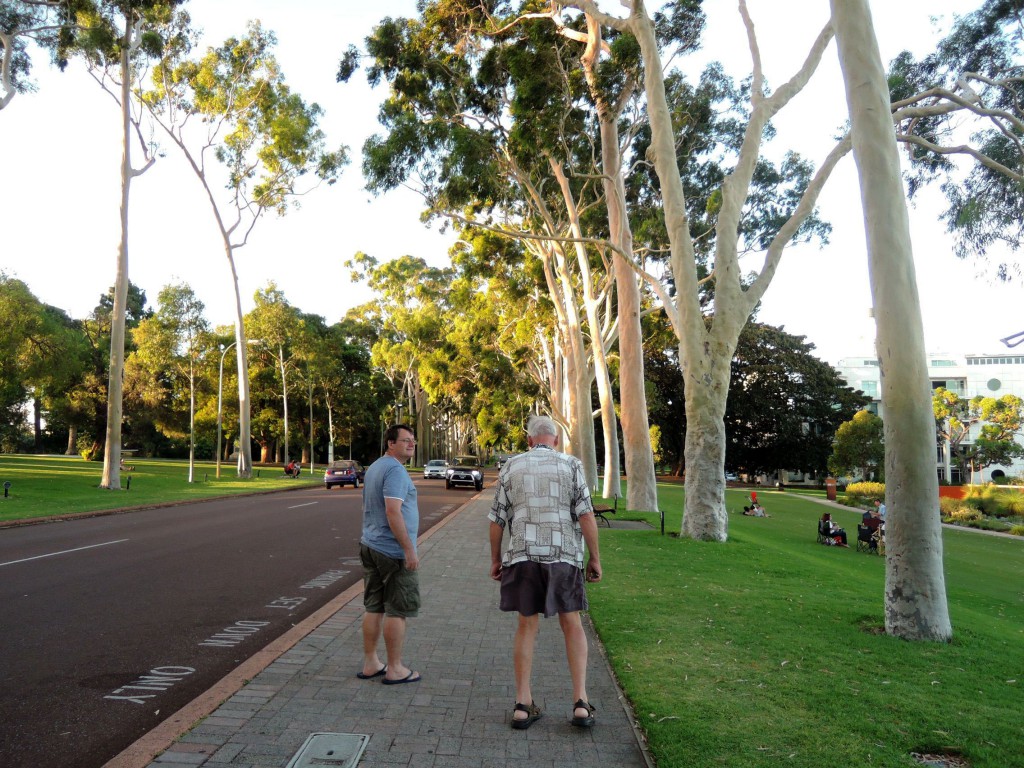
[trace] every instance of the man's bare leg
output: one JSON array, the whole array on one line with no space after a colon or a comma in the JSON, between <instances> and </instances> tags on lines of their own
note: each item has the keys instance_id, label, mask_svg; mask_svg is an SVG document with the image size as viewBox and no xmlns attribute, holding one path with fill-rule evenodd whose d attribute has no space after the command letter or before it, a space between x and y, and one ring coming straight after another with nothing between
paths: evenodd
<instances>
[{"instance_id":1,"label":"man's bare leg","mask_svg":"<svg viewBox=\"0 0 1024 768\"><path fill-rule=\"evenodd\" d=\"M383 621L383 634L387 657L387 669L386 680L402 680L412 675L412 670L402 664L402 655L406 630L406 621L405 617L386 616Z\"/></svg>"},{"instance_id":2,"label":"man's bare leg","mask_svg":"<svg viewBox=\"0 0 1024 768\"><path fill-rule=\"evenodd\" d=\"M583 700L589 703L586 691L586 678L588 654L588 641L581 620L579 612L559 613L559 621L564 637L568 663L573 686L573 701ZM589 711L583 708L575 708L574 717L586 717L590 715Z\"/></svg>"},{"instance_id":3,"label":"man's bare leg","mask_svg":"<svg viewBox=\"0 0 1024 768\"><path fill-rule=\"evenodd\" d=\"M384 615L380 613L372 613L366 612L363 617L362 628L363 635L364 657L362 674L368 676L376 674L383 666L377 651L382 634Z\"/></svg>"},{"instance_id":4,"label":"man's bare leg","mask_svg":"<svg viewBox=\"0 0 1024 768\"><path fill-rule=\"evenodd\" d=\"M520 614L514 640L514 666L516 697L516 702L528 705L533 703L531 684L532 665L535 641L539 626L539 614L524 616ZM526 719L530 714L520 711L514 711L513 718L518 719Z\"/></svg>"}]
</instances>

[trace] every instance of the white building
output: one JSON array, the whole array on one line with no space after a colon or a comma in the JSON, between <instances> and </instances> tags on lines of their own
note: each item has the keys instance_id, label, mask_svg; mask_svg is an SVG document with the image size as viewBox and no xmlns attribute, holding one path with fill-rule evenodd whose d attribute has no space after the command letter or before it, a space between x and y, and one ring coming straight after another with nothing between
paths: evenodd
<instances>
[{"instance_id":1,"label":"white building","mask_svg":"<svg viewBox=\"0 0 1024 768\"><path fill-rule=\"evenodd\" d=\"M933 390L941 386L965 399L981 396L999 397L1006 394L1013 394L1024 397L1024 354L1010 354L1014 350L1008 350L1008 354L974 355L928 354L928 371ZM867 408L884 419L881 403L881 372L877 356L865 355L842 358L836 366L849 386L862 391L873 400ZM993 477L1024 475L1024 460L1008 466L993 465L975 473L975 477L961 478L959 468L951 463L948 442L937 443L936 468L939 480L955 484L963 482L986 483ZM976 425L971 436L981 428Z\"/></svg>"}]
</instances>

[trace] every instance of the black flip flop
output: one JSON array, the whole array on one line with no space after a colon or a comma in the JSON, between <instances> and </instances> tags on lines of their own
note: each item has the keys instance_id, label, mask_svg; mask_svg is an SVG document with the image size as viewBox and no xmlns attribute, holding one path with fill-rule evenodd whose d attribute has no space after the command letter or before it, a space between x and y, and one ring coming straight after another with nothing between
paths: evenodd
<instances>
[{"instance_id":1,"label":"black flip flop","mask_svg":"<svg viewBox=\"0 0 1024 768\"><path fill-rule=\"evenodd\" d=\"M385 665L380 669L374 673L367 675L361 672L356 673L357 678L365 680L373 679L382 675L386 674L387 670L387 666Z\"/></svg>"},{"instance_id":2,"label":"black flip flop","mask_svg":"<svg viewBox=\"0 0 1024 768\"><path fill-rule=\"evenodd\" d=\"M393 685L418 682L422 679L421 676L414 671L410 671L409 675L402 679L390 680L386 678L381 681L385 685Z\"/></svg>"}]
</instances>

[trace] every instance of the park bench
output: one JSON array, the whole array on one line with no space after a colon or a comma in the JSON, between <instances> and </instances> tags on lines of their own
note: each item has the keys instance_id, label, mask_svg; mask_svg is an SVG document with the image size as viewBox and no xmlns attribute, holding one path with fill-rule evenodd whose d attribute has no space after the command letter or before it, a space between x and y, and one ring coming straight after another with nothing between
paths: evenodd
<instances>
[{"instance_id":1,"label":"park bench","mask_svg":"<svg viewBox=\"0 0 1024 768\"><path fill-rule=\"evenodd\" d=\"M616 507L605 505L594 505L593 509L596 521L599 523L603 521L606 526L610 528L610 519L606 516L609 514L616 514L617 502L616 499Z\"/></svg>"}]
</instances>

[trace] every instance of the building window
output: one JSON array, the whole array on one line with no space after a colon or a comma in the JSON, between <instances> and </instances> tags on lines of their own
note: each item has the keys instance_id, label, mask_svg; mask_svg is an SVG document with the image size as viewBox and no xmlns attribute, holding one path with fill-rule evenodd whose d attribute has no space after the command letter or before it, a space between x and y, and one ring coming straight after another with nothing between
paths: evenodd
<instances>
[{"instance_id":1,"label":"building window","mask_svg":"<svg viewBox=\"0 0 1024 768\"><path fill-rule=\"evenodd\" d=\"M878 397L878 381L861 381L861 387L863 392L867 396L874 398Z\"/></svg>"},{"instance_id":2,"label":"building window","mask_svg":"<svg viewBox=\"0 0 1024 768\"><path fill-rule=\"evenodd\" d=\"M966 380L943 380L933 379L931 382L932 389L935 390L941 387L954 394L961 396L966 394Z\"/></svg>"},{"instance_id":3,"label":"building window","mask_svg":"<svg viewBox=\"0 0 1024 768\"><path fill-rule=\"evenodd\" d=\"M930 365L934 367L954 367L957 365L956 361L940 359L930 361Z\"/></svg>"}]
</instances>

